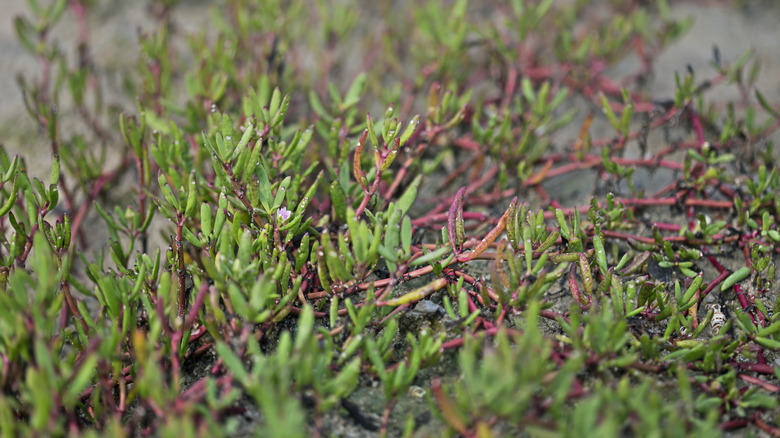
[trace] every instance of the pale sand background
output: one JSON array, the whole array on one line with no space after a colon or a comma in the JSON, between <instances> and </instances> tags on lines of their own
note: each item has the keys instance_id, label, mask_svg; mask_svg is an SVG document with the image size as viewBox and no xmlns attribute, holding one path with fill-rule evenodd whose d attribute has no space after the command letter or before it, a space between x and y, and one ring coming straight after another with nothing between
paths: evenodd
<instances>
[{"instance_id":1,"label":"pale sand background","mask_svg":"<svg viewBox=\"0 0 780 438\"><path fill-rule=\"evenodd\" d=\"M689 63L701 78L714 75L710 67L713 45L719 46L724 61L734 60L745 51L752 48L763 66L758 82L759 87L770 101L780 107L780 2L754 0L738 1L673 2L673 14L682 17L693 17L695 21L689 32L666 50L655 67L655 73L645 91L657 98L673 97L675 72L684 72ZM1 0L2 10L0 21L0 143L4 144L11 154L22 153L26 156L32 175L46 174L48 170L48 150L24 109L16 80L18 74L35 76L39 74L38 62L25 52L16 40L13 25L13 17L27 13L26 0ZM150 30L153 26L146 9L146 1L99 1L91 18L91 47L97 68L107 77L106 103L122 103L120 74L133 69L138 55L137 40L138 30ZM201 0L184 2L175 9L176 24L185 34L208 26L210 8L219 2ZM72 16L67 11L64 19L52 32L66 52L73 51L76 31ZM630 58L611 69L618 76L624 71L633 71L635 65ZM732 87L725 91L718 89L717 99L738 99L737 90Z\"/></svg>"}]
</instances>

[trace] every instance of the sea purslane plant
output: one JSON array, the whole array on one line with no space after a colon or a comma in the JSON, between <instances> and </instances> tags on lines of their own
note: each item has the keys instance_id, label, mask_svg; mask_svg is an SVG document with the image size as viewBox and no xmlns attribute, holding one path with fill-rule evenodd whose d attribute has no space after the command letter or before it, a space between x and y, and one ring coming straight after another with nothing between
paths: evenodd
<instances>
[{"instance_id":1,"label":"sea purslane plant","mask_svg":"<svg viewBox=\"0 0 780 438\"><path fill-rule=\"evenodd\" d=\"M689 22L674 18L666 2L492 1L357 2L225 0L217 3L206 28L191 32L181 28L180 1L148 1L149 26L139 33L132 67L121 71L122 91L112 93L89 31L106 7L101 1L29 0L29 11L13 21L20 45L38 61L38 70L18 77L23 100L43 149L16 156L0 149L0 429L4 435L273 436L394 435L698 435L738 429L777 435L780 333L774 262L779 241L780 183L771 146L780 124L780 106L756 89L757 63L748 55L726 61L715 48L711 70L677 74L675 96L648 96L643 86L662 50L684 32ZM638 69L617 77L607 68L632 55L640 60ZM723 103L711 91L731 87L741 90L742 101ZM58 26L70 19L78 31L75 40L57 38ZM41 174L27 166L34 159L47 170Z\"/></svg>"}]
</instances>

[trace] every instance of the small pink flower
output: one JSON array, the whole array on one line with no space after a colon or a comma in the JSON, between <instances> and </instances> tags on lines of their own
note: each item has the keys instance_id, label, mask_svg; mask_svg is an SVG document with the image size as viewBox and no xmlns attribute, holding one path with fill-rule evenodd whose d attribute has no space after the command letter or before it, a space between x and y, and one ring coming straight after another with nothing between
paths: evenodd
<instances>
[{"instance_id":1,"label":"small pink flower","mask_svg":"<svg viewBox=\"0 0 780 438\"><path fill-rule=\"evenodd\" d=\"M281 207L276 213L277 217L282 221L280 222L285 222L291 215L291 211L287 210L285 207Z\"/></svg>"}]
</instances>

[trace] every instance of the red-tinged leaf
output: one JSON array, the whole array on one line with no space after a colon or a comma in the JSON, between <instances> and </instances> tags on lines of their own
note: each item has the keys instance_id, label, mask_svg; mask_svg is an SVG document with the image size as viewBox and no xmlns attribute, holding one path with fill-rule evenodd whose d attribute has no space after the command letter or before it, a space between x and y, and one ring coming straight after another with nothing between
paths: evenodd
<instances>
[{"instance_id":1,"label":"red-tinged leaf","mask_svg":"<svg viewBox=\"0 0 780 438\"><path fill-rule=\"evenodd\" d=\"M758 378L748 375L744 374L740 374L739 377L746 382L760 387L767 391L772 392L776 392L780 391L780 386L775 385Z\"/></svg>"},{"instance_id":2,"label":"red-tinged leaf","mask_svg":"<svg viewBox=\"0 0 780 438\"><path fill-rule=\"evenodd\" d=\"M432 393L438 404L443 416L449 425L458 432L461 436L469 436L468 430L459 413L454 403L443 391L440 379L437 378L432 380L431 387Z\"/></svg>"},{"instance_id":3,"label":"red-tinged leaf","mask_svg":"<svg viewBox=\"0 0 780 438\"><path fill-rule=\"evenodd\" d=\"M438 82L434 82L431 86L429 90L428 103L428 117L431 117L433 112L435 111L438 105L440 100L441 90L441 86Z\"/></svg>"},{"instance_id":4,"label":"red-tinged leaf","mask_svg":"<svg viewBox=\"0 0 780 438\"><path fill-rule=\"evenodd\" d=\"M361 167L361 161L363 146L367 137L368 133L368 129L365 129L362 134L357 144L356 149L354 155L353 165L353 169L354 175L358 183L360 184L364 191L368 190L368 185L366 176Z\"/></svg>"},{"instance_id":5,"label":"red-tinged leaf","mask_svg":"<svg viewBox=\"0 0 780 438\"><path fill-rule=\"evenodd\" d=\"M456 194L448 213L447 230L452 247L455 254L459 254L463 243L465 240L465 233L462 203L466 188L467 187L462 187Z\"/></svg>"},{"instance_id":6,"label":"red-tinged leaf","mask_svg":"<svg viewBox=\"0 0 780 438\"><path fill-rule=\"evenodd\" d=\"M579 286L577 282L575 272L576 270L575 265L571 265L569 270L568 277L568 282L570 290L574 299L583 305L587 304L587 300L582 295L580 291Z\"/></svg>"},{"instance_id":7,"label":"red-tinged leaf","mask_svg":"<svg viewBox=\"0 0 780 438\"><path fill-rule=\"evenodd\" d=\"M462 255L457 258L458 262L466 262L476 257L486 250L505 230L507 221L511 207L503 214L494 228L490 230L474 249L472 252ZM517 196L512 201L512 205L516 205L517 201Z\"/></svg>"},{"instance_id":8,"label":"red-tinged leaf","mask_svg":"<svg viewBox=\"0 0 780 438\"><path fill-rule=\"evenodd\" d=\"M574 145L574 149L577 153L578 159L582 160L585 154L587 154L590 148L591 141L590 140L590 128L592 123L594 119L594 115L591 111L586 118L581 127L579 135Z\"/></svg>"},{"instance_id":9,"label":"red-tinged leaf","mask_svg":"<svg viewBox=\"0 0 780 438\"><path fill-rule=\"evenodd\" d=\"M526 180L524 184L526 186L531 186L539 184L544 180L547 174L551 169L553 164L553 160L547 160L543 168L537 173L533 175Z\"/></svg>"}]
</instances>

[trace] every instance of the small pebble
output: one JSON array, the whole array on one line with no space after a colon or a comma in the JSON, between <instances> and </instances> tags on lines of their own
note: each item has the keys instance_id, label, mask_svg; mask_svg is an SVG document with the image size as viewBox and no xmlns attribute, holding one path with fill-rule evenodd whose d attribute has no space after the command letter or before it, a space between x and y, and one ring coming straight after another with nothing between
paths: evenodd
<instances>
[{"instance_id":1,"label":"small pebble","mask_svg":"<svg viewBox=\"0 0 780 438\"><path fill-rule=\"evenodd\" d=\"M413 385L411 386L410 386L408 390L408 394L412 397L417 398L422 398L426 395L426 390L419 386Z\"/></svg>"},{"instance_id":2,"label":"small pebble","mask_svg":"<svg viewBox=\"0 0 780 438\"><path fill-rule=\"evenodd\" d=\"M428 300L420 300L414 308L415 311L424 314L428 314L441 313L445 312L445 309L432 301Z\"/></svg>"}]
</instances>

